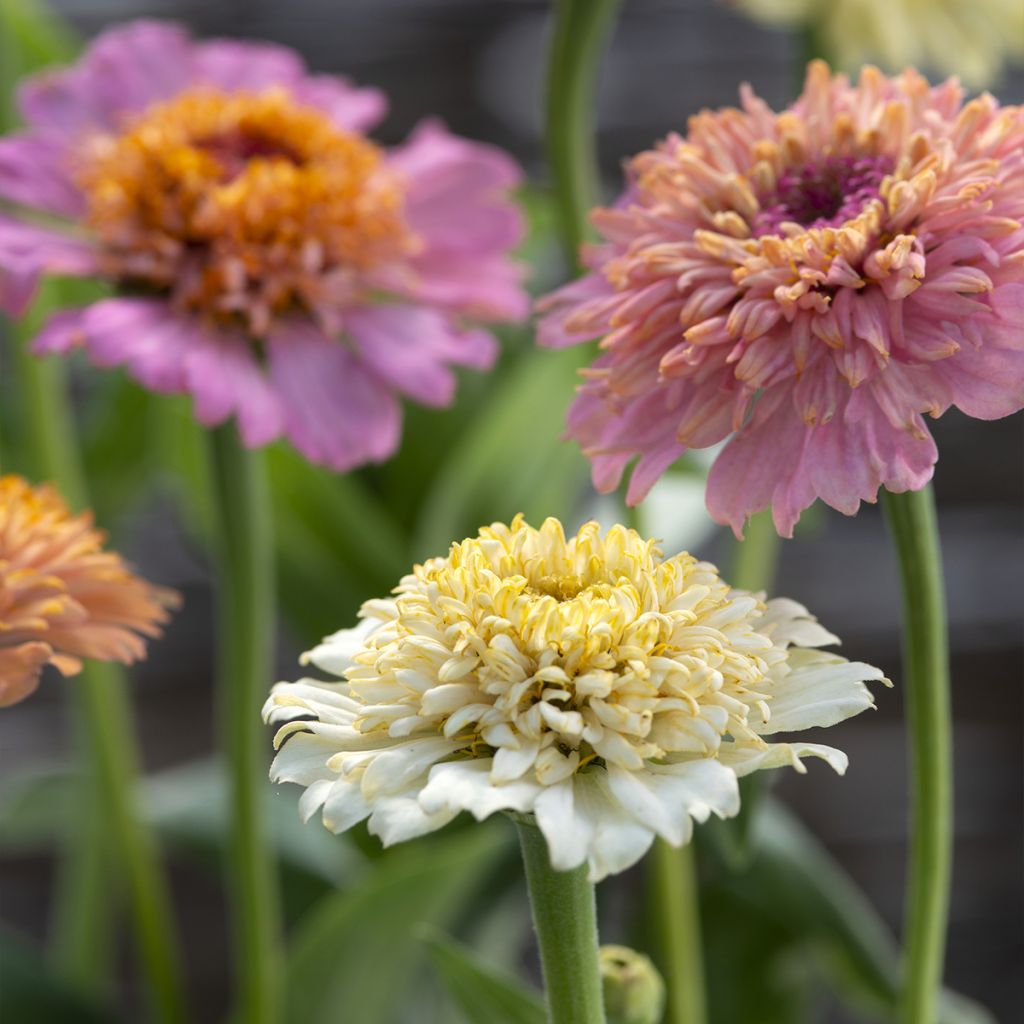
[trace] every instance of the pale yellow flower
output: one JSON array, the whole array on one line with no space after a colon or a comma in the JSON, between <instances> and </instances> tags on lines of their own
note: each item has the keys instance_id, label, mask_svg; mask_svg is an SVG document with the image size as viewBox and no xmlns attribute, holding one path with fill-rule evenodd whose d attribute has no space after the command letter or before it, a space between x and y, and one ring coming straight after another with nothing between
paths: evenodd
<instances>
[{"instance_id":1,"label":"pale yellow flower","mask_svg":"<svg viewBox=\"0 0 1024 1024\"><path fill-rule=\"evenodd\" d=\"M801 756L821 756L841 774L847 765L842 751L809 742L768 742L771 734L834 724L874 704L863 680L882 680L880 670L813 649L836 641L799 603L731 590L712 566L684 553L664 560L654 543L619 525L604 535L590 521L569 541L555 518L535 530L518 517L511 525L495 524L406 575L391 598L366 602L361 623L328 638L303 659L345 682L306 680L276 686L263 712L278 728L272 777L308 787L299 802L304 819L321 809L325 825L337 833L368 817L370 830L389 845L439 828L465 809L481 820L500 809L533 814L546 838L556 870L587 863L592 880L627 868L644 854L656 834L677 846L691 839L693 819L734 815L739 807L737 776L786 763L802 771Z\"/></svg>"},{"instance_id":2,"label":"pale yellow flower","mask_svg":"<svg viewBox=\"0 0 1024 1024\"><path fill-rule=\"evenodd\" d=\"M888 71L900 71L909 66L960 76L967 85L982 87L998 77L1004 64L1024 58L1024 4L1019 0L827 0L731 0L754 17L770 23L794 26L809 26L818 34L828 58L843 70L854 70L864 63L882 64Z\"/></svg>"}]
</instances>

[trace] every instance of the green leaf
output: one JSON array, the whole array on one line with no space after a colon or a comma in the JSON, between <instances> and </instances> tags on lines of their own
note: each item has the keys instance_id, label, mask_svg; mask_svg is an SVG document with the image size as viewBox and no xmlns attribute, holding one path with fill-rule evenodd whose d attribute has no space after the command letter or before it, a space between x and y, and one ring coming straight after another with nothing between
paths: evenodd
<instances>
[{"instance_id":1,"label":"green leaf","mask_svg":"<svg viewBox=\"0 0 1024 1024\"><path fill-rule=\"evenodd\" d=\"M73 34L61 20L50 14L45 5L27 0L0 0L0 95L2 102L0 109L0 128L6 132L17 122L14 100L17 83L22 77L44 66L67 62L73 58L77 49L77 43Z\"/></svg>"},{"instance_id":2,"label":"green leaf","mask_svg":"<svg viewBox=\"0 0 1024 1024\"><path fill-rule=\"evenodd\" d=\"M37 951L12 933L5 929L0 931L0 1003L5 1021L38 1024L114 1024L116 1017L71 989L51 972Z\"/></svg>"},{"instance_id":3,"label":"green leaf","mask_svg":"<svg viewBox=\"0 0 1024 1024\"><path fill-rule=\"evenodd\" d=\"M814 945L831 980L831 987L852 1003L885 1020L895 1019L899 987L899 948L882 920L861 891L830 855L781 803L768 797L755 813L752 823L752 845L755 855L747 870L730 872L722 881L723 886L764 915L778 922L794 938ZM982 1008L964 998L944 995L939 1024L990 1024L992 1017Z\"/></svg>"},{"instance_id":4,"label":"green leaf","mask_svg":"<svg viewBox=\"0 0 1024 1024\"><path fill-rule=\"evenodd\" d=\"M508 845L510 834L498 821L467 827L399 846L376 863L357 889L325 899L302 922L294 935L287 979L287 1020L292 1024L333 1024L340 1019L349 1024L393 1024L398 1006L411 996L410 984L422 962L424 950L414 930L427 923L444 929L478 893L481 883Z\"/></svg>"},{"instance_id":5,"label":"green leaf","mask_svg":"<svg viewBox=\"0 0 1024 1024\"><path fill-rule=\"evenodd\" d=\"M509 518L521 511L534 523L548 515L565 516L581 491L588 472L586 461L575 443L557 440L562 433L565 415L575 384L575 372L586 354L572 349L559 352L531 351L506 372L477 419L441 469L421 512L414 548L417 558L446 553L457 524L473 530L482 523Z\"/></svg>"},{"instance_id":6,"label":"green leaf","mask_svg":"<svg viewBox=\"0 0 1024 1024\"><path fill-rule=\"evenodd\" d=\"M515 978L484 963L461 944L434 929L426 928L422 933L424 941L429 949L433 963L442 980L447 991L469 1024L546 1024L546 1013L540 994Z\"/></svg>"}]
</instances>

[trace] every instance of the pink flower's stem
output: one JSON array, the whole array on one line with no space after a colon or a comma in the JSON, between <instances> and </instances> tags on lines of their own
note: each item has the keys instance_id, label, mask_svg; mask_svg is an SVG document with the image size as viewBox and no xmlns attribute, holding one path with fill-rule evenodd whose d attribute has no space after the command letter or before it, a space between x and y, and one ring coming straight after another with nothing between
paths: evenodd
<instances>
[{"instance_id":1,"label":"pink flower's stem","mask_svg":"<svg viewBox=\"0 0 1024 1024\"><path fill-rule=\"evenodd\" d=\"M903 589L904 620L903 625L904 687L910 763L911 826L904 933L904 970L901 1016L902 1024L927 1024L938 1019L938 1001L942 977L952 865L953 823L952 735L948 643L940 544L931 486L920 491L895 494L883 491L883 504L898 557Z\"/></svg>"},{"instance_id":2,"label":"pink flower's stem","mask_svg":"<svg viewBox=\"0 0 1024 1024\"><path fill-rule=\"evenodd\" d=\"M274 576L269 494L262 453L242 449L233 423L210 432L214 490L216 497L220 574L218 583L219 711L222 742L228 771L231 815L225 869L231 908L237 1000L237 1020L250 1024L277 1024L283 1008L281 981L283 959L275 862L265 820L265 792L268 787L269 749L259 710L272 683L274 620Z\"/></svg>"}]
</instances>

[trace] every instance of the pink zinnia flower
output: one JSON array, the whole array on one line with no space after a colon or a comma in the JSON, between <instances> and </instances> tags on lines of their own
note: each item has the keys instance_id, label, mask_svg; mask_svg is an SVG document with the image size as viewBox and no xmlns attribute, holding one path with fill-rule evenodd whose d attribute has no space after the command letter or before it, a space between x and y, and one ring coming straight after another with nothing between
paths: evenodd
<instances>
[{"instance_id":1,"label":"pink zinnia flower","mask_svg":"<svg viewBox=\"0 0 1024 1024\"><path fill-rule=\"evenodd\" d=\"M81 671L83 658L131 663L146 655L144 636L155 637L168 618L167 609L179 603L175 592L153 585L133 574L117 553L103 551L105 535L93 527L91 514L72 515L60 495L50 486L33 487L18 476L4 476L0 478L0 708L18 702L35 690L44 666L51 664L67 677Z\"/></svg>"},{"instance_id":2,"label":"pink zinnia flower","mask_svg":"<svg viewBox=\"0 0 1024 1024\"><path fill-rule=\"evenodd\" d=\"M866 67L855 86L819 62L810 64L804 91L790 109L777 114L745 87L741 107L693 116L686 139L675 135L630 161L628 189L613 209L596 210L593 220L607 241L585 251L590 273L544 300L540 343L557 347L601 337L604 351L590 368L569 415L568 430L592 459L595 485L604 492L616 487L628 463L638 455L627 499L636 504L681 453L732 438L712 466L706 498L711 515L740 532L746 517L770 504L779 533L789 535L802 510L818 498L849 515L883 486L892 491L922 488L931 476L938 453L921 414L939 415L952 405L984 420L1008 415L1024 405L1024 108L1002 107L988 94L968 102L954 79L934 88L912 69L893 79Z\"/></svg>"},{"instance_id":3,"label":"pink zinnia flower","mask_svg":"<svg viewBox=\"0 0 1024 1024\"><path fill-rule=\"evenodd\" d=\"M519 268L508 255L523 233L520 215L506 193L521 180L516 163L496 148L454 137L435 121L421 124L405 144L386 151L364 135L385 113L385 97L339 78L309 74L296 54L279 46L219 40L196 44L176 25L144 21L107 31L71 69L40 75L23 85L19 101L28 131L0 142L0 200L15 205L14 216L0 216L0 301L13 313L26 305L40 273L100 276L115 285L116 297L55 315L33 345L38 353L63 352L80 345L101 366L123 365L144 385L158 392L190 392L199 421L210 426L236 415L244 444L259 447L284 433L307 458L341 470L388 457L399 443L401 393L427 405L448 405L456 388L452 365L488 368L496 355L496 341L479 323L520 320L528 310Z\"/></svg>"}]
</instances>

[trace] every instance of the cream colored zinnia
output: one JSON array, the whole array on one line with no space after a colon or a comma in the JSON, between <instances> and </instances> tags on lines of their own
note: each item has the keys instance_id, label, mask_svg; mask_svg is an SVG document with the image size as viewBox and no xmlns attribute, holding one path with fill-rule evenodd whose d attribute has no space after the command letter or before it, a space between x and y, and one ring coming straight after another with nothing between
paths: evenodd
<instances>
[{"instance_id":1,"label":"cream colored zinnia","mask_svg":"<svg viewBox=\"0 0 1024 1024\"><path fill-rule=\"evenodd\" d=\"M851 72L864 63L877 63L894 72L909 66L960 76L968 85L979 87L989 84L1000 75L1004 63L1024 59L1024 3L1017 0L810 0L730 0L758 19L775 24L811 27L828 56L841 68Z\"/></svg>"},{"instance_id":2,"label":"cream colored zinnia","mask_svg":"<svg viewBox=\"0 0 1024 1024\"><path fill-rule=\"evenodd\" d=\"M307 786L299 805L304 820L321 808L325 826L338 833L369 817L368 828L388 845L439 829L464 809L480 820L502 809L536 816L557 870L587 863L592 881L636 863L657 835L678 846L690 840L693 820L738 813L738 775L787 763L802 771L801 756L820 756L842 774L847 757L832 747L803 742L768 742L771 734L834 724L874 705L864 680L882 680L880 670L813 649L836 641L799 603L731 590L712 566L684 553L664 560L654 543L619 525L602 537L598 523L588 522L569 541L555 518L535 529L518 517L511 525L493 524L406 575L390 598L366 602L359 625L332 635L302 659L344 682L307 679L276 685L264 709L265 719L279 726L272 778Z\"/></svg>"}]
</instances>

